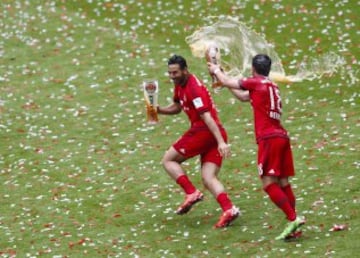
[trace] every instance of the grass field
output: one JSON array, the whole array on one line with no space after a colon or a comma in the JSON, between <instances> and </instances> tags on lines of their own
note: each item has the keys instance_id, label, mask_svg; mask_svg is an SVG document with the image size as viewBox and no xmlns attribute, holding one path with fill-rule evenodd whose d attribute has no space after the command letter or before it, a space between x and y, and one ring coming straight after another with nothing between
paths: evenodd
<instances>
[{"instance_id":1,"label":"grass field","mask_svg":"<svg viewBox=\"0 0 360 258\"><path fill-rule=\"evenodd\" d=\"M355 257L359 254L360 224L359 85L359 2L354 0L344 1L251 1L227 1L83 0L2 0L0 7L0 257ZM173 211L183 199L182 192L163 170L160 161L164 152L188 127L186 116L160 117L160 124L148 126L145 120L143 95L139 85L146 78L157 78L160 84L160 104L165 106L172 95L172 85L168 79L166 61L174 53L185 56L193 72L206 82L210 81L205 62L192 56L184 38L205 24L210 16L229 15L237 17L274 44L287 72L294 73L300 61L332 50L347 60L343 72L291 85L280 85L285 106L283 122L291 135L297 175L293 180L299 213L306 216L307 222L303 229L304 236L298 241L289 243L273 241L286 224L283 214L270 202L261 189L256 170L256 145L254 141L251 110L248 104L235 102L227 90L213 95L223 122L228 131L233 155L223 166L221 177L235 204L241 208L243 215L229 228L218 230L211 228L221 214L218 206L207 191L204 201L185 216L174 215ZM192 179L201 188L198 160L194 159L185 164ZM347 224L347 230L334 232L329 231L336 224Z\"/></svg>"}]
</instances>

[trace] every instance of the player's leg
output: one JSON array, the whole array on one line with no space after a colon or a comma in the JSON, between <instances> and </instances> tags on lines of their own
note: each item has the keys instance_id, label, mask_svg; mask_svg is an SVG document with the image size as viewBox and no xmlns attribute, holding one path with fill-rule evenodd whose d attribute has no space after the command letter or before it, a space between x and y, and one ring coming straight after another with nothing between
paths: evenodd
<instances>
[{"instance_id":1,"label":"player's leg","mask_svg":"<svg viewBox=\"0 0 360 258\"><path fill-rule=\"evenodd\" d=\"M223 185L220 182L217 178L218 172L219 172L219 168L216 164L208 162L204 162L206 163L202 164L201 171L202 181L205 187L216 197L218 193L222 192L224 189Z\"/></svg>"},{"instance_id":2,"label":"player's leg","mask_svg":"<svg viewBox=\"0 0 360 258\"><path fill-rule=\"evenodd\" d=\"M267 193L270 199L275 205L281 209L286 216L289 221L291 221L295 220L296 216L296 215L295 211L291 205L287 196L286 195L282 190L279 184L278 179L277 177L269 176L262 176L261 179L263 186L264 191Z\"/></svg>"},{"instance_id":3,"label":"player's leg","mask_svg":"<svg viewBox=\"0 0 360 258\"><path fill-rule=\"evenodd\" d=\"M203 183L204 185L214 197L217 201L222 209L222 214L218 221L215 225L216 228L220 228L228 226L233 221L241 214L238 208L234 206L225 189L223 185L218 178L218 174L220 170L221 160L218 165L212 162L206 162L202 163L202 167L201 170Z\"/></svg>"},{"instance_id":4,"label":"player's leg","mask_svg":"<svg viewBox=\"0 0 360 258\"><path fill-rule=\"evenodd\" d=\"M306 222L304 219L297 216L294 204L294 199L289 198L289 193L286 193L283 188L289 185L288 177L294 175L292 163L292 156L290 160L289 151L289 140L285 138L272 138L265 141L266 145L262 145L263 150L262 151L265 156L263 163L263 174L262 179L265 191L267 192L270 198L286 215L288 222L284 230L276 239L281 240L285 240L302 225ZM276 179L272 178L276 176Z\"/></svg>"},{"instance_id":5,"label":"player's leg","mask_svg":"<svg viewBox=\"0 0 360 258\"><path fill-rule=\"evenodd\" d=\"M201 139L201 131L200 133L191 129L188 131L173 144L165 154L162 161L164 167L167 172L183 189L185 193L185 199L183 203L179 206L176 212L178 214L184 214L188 212L192 207L196 203L203 199L203 195L192 183L186 173L181 166L182 162L190 158L200 154L200 149L198 146L199 139Z\"/></svg>"},{"instance_id":6,"label":"player's leg","mask_svg":"<svg viewBox=\"0 0 360 258\"><path fill-rule=\"evenodd\" d=\"M284 177L279 179L279 183L282 190L286 195L288 198L290 203L294 210L296 210L296 199L294 193L292 189L292 187L288 179L288 177Z\"/></svg>"},{"instance_id":7,"label":"player's leg","mask_svg":"<svg viewBox=\"0 0 360 258\"><path fill-rule=\"evenodd\" d=\"M285 143L284 141L284 146L282 154L283 159L282 160L281 166L282 166L281 170L281 174L279 182L282 189L285 194L287 195L290 202L294 209L296 210L296 199L291 185L288 178L295 175L295 171L294 166L293 157L289 139L286 139Z\"/></svg>"},{"instance_id":8,"label":"player's leg","mask_svg":"<svg viewBox=\"0 0 360 258\"><path fill-rule=\"evenodd\" d=\"M282 174L279 180L280 186L283 191L287 196L291 204L295 211L296 213L296 198L292 188L292 186L289 180L289 177L294 176L295 172L294 169L293 158L290 144L290 140L289 140L285 142L282 157L283 157L282 168ZM297 220L300 221L298 228L294 230L294 232L288 235L283 240L290 241L298 238L302 236L302 232L299 227L305 223L305 218L301 217L297 214ZM287 229L285 228L284 232ZM283 239L280 237L279 235L280 239Z\"/></svg>"},{"instance_id":9,"label":"player's leg","mask_svg":"<svg viewBox=\"0 0 360 258\"><path fill-rule=\"evenodd\" d=\"M165 170L169 175L170 177L176 181L179 177L185 174L185 173L182 167L181 168L181 163L186 160L186 158L175 150L173 146L171 146L165 153L162 159L162 164Z\"/></svg>"},{"instance_id":10,"label":"player's leg","mask_svg":"<svg viewBox=\"0 0 360 258\"><path fill-rule=\"evenodd\" d=\"M223 184L220 182L217 176L219 172L219 168L216 164L209 162L205 162L202 166L201 171L203 183L207 190L208 189L212 195L216 198L221 194L225 192ZM223 210L226 210L232 207L232 202L228 199L224 201L222 206ZM219 203L220 205L223 203Z\"/></svg>"},{"instance_id":11,"label":"player's leg","mask_svg":"<svg viewBox=\"0 0 360 258\"><path fill-rule=\"evenodd\" d=\"M283 191L278 182L278 178L274 179L272 177L264 176L263 175L262 180L264 189L274 204L278 206L282 210L286 216L288 221L289 221L283 231L280 235L275 238L278 240L286 240L290 238L294 238L292 235L299 227L305 223L304 219L297 217L295 209L292 206L287 196ZM299 234L295 234L296 238Z\"/></svg>"},{"instance_id":12,"label":"player's leg","mask_svg":"<svg viewBox=\"0 0 360 258\"><path fill-rule=\"evenodd\" d=\"M295 220L296 216L295 211L291 205L287 196L282 190L280 185L279 178L281 176L282 152L282 148L283 138L271 138L264 140L260 141L258 145L258 167L259 173L264 191L267 193L271 201L278 207L283 211L289 221Z\"/></svg>"},{"instance_id":13,"label":"player's leg","mask_svg":"<svg viewBox=\"0 0 360 258\"><path fill-rule=\"evenodd\" d=\"M288 177L283 177L285 178L280 178L279 182L282 190L287 196L289 200L292 207L293 207L295 211L296 213L296 206L295 208L296 203L296 199L292 189L292 187L288 179ZM292 241L297 239L301 237L302 236L302 232L299 227L292 233L287 236L286 236L284 240L288 241Z\"/></svg>"},{"instance_id":14,"label":"player's leg","mask_svg":"<svg viewBox=\"0 0 360 258\"><path fill-rule=\"evenodd\" d=\"M279 178L284 174L282 174L283 166L283 154L284 146L286 146L287 139L278 137L280 138L272 138L264 140L259 142L258 159L259 174L260 174L264 190L268 195L271 200L275 205L281 209L286 216L289 222L284 230L276 239L284 239L293 232L300 226L302 222L297 218L295 209L294 209L287 196L284 192L281 187Z\"/></svg>"},{"instance_id":15,"label":"player's leg","mask_svg":"<svg viewBox=\"0 0 360 258\"><path fill-rule=\"evenodd\" d=\"M185 193L185 199L183 203L177 208L176 213L181 215L187 213L192 207L196 203L203 199L203 194L198 190L196 188L192 183L186 174L181 165L182 162L186 160L186 157L177 152L174 147L170 147L163 157L162 162L164 168L171 178L177 182L181 186Z\"/></svg>"}]
</instances>

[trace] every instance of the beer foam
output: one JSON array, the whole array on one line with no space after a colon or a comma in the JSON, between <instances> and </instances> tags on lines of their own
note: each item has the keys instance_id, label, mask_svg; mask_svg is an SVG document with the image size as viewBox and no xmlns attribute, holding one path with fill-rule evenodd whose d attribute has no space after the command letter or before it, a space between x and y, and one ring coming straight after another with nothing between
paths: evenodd
<instances>
[{"instance_id":1,"label":"beer foam","mask_svg":"<svg viewBox=\"0 0 360 258\"><path fill-rule=\"evenodd\" d=\"M286 75L282 62L278 54L275 50L273 45L266 41L264 36L247 27L244 23L235 18L227 16L220 16L218 17L208 17L208 20L218 20L211 25L201 27L185 38L185 39L191 50L193 56L203 58L208 48L213 45L216 45L222 57L221 62L223 68L230 76L239 77L251 76L252 66L252 60L253 56L260 53L269 55L272 60L272 68L269 76L273 81L286 83L299 82L305 80L311 80L319 78L325 74L330 75L334 73L345 64L345 59L333 52L326 53L315 58L306 58L299 64L297 73L293 75Z\"/></svg>"}]
</instances>

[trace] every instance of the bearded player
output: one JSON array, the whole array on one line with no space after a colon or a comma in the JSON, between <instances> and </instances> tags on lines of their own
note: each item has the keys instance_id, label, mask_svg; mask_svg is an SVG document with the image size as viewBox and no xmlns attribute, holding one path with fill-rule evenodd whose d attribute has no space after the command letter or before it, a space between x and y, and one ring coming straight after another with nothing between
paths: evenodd
<instances>
[{"instance_id":1,"label":"bearded player","mask_svg":"<svg viewBox=\"0 0 360 258\"><path fill-rule=\"evenodd\" d=\"M199 155L201 163L201 175L204 186L208 189L219 204L223 212L215 226L217 228L226 227L239 216L240 212L238 208L234 206L227 193L225 192L224 187L217 177L221 167L223 159L230 155L230 149L227 143L227 134L220 121L213 101L208 90L197 77L189 72L186 61L182 56L174 55L168 61L168 75L175 85L173 99L173 103L166 107L157 107L158 114L171 115L178 114L183 110L189 118L191 126L166 152L163 157L162 162L164 168L171 178L182 188L185 193L185 199L175 212L180 215L186 214L195 204L203 199L203 194L193 184L187 175L181 164L188 159Z\"/></svg>"},{"instance_id":2,"label":"bearded player","mask_svg":"<svg viewBox=\"0 0 360 258\"><path fill-rule=\"evenodd\" d=\"M295 196L288 178L294 175L294 169L292 153L288 134L281 124L280 120L282 112L282 106L279 89L277 85L269 80L268 76L271 68L271 60L269 56L263 54L259 54L254 57L252 61L252 77L240 79L230 78L224 73L219 65L215 65L209 62L208 67L210 74L214 74L226 88L227 86L235 96L242 101L250 101L253 109L256 141L258 145L258 169L264 191L268 194L272 202L284 212L289 222L284 230L280 235L275 238L278 240L285 240L295 236L294 234L301 225L305 223L305 220L297 215L295 208Z\"/></svg>"}]
</instances>

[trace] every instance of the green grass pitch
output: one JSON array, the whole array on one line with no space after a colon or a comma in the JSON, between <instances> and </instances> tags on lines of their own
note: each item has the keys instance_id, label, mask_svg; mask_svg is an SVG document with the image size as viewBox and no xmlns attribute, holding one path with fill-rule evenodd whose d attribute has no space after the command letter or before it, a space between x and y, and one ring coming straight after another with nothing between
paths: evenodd
<instances>
[{"instance_id":1,"label":"green grass pitch","mask_svg":"<svg viewBox=\"0 0 360 258\"><path fill-rule=\"evenodd\" d=\"M359 252L360 227L359 90L359 25L357 1L280 1L230 0L224 1L86 0L2 0L0 6L0 257L282 257L355 257ZM207 25L207 16L230 15L238 18L273 44L288 74L296 73L296 66L305 58L312 58L333 50L347 61L342 71L310 81L280 85L284 106L283 123L291 135L297 175L292 181L295 188L298 212L306 216L308 222L303 228L303 237L297 241L288 243L273 241L284 227L285 217L262 192L256 169L256 145L254 141L251 109L249 105L235 101L228 91L213 95L222 121L228 132L233 154L224 164L220 176L235 204L242 210L243 214L231 227L217 231L212 228L221 213L217 204L206 191L204 200L185 216L176 216L173 211L183 199L182 192L164 171L160 163L163 153L189 126L184 114L170 117L160 116L160 122L153 127L146 124L144 103L140 83L147 78L156 78L160 85L159 103L165 106L172 95L172 86L167 76L167 59L174 53L187 57L190 70L209 85L210 81L204 60L193 57L184 39L199 27ZM197 186L202 189L198 161L194 159L185 163L185 167ZM348 229L341 231L329 231L336 224L346 224Z\"/></svg>"}]
</instances>

